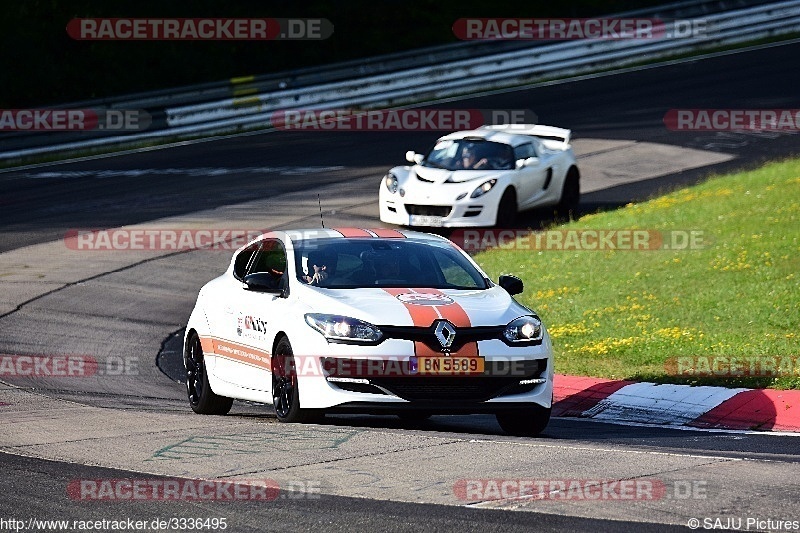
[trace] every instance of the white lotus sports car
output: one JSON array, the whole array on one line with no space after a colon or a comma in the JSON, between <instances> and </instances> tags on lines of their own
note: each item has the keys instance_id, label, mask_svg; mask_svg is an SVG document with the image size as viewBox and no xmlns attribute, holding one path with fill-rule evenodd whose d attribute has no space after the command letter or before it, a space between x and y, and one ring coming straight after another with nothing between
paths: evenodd
<instances>
[{"instance_id":1,"label":"white lotus sports car","mask_svg":"<svg viewBox=\"0 0 800 533\"><path fill-rule=\"evenodd\" d=\"M444 238L435 235L389 229L339 228L266 233L236 252L226 272L201 288L186 329L183 354L189 403L195 412L203 414L226 414L237 399L273 404L279 421L307 423L327 413L395 414L410 420L422 420L434 414L493 413L503 429L511 434L532 435L539 433L549 421L553 389L553 358L550 338L536 313L515 301L512 295L523 292L522 280L503 275L495 285L467 254Z\"/></svg>"},{"instance_id":2,"label":"white lotus sports car","mask_svg":"<svg viewBox=\"0 0 800 533\"><path fill-rule=\"evenodd\" d=\"M541 125L499 125L452 133L438 139L427 156L408 151L406 157L413 166L399 166L390 170L382 180L379 192L380 221L396 225L442 227L512 226L518 212L533 208L553 206L564 215L578 206L580 193L580 175L570 143L571 130Z\"/></svg>"}]
</instances>

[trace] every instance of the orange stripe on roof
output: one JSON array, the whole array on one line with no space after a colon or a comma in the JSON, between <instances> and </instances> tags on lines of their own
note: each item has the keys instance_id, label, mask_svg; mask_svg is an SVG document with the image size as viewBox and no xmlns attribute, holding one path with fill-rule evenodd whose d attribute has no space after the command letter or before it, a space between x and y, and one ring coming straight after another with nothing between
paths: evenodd
<instances>
[{"instance_id":1,"label":"orange stripe on roof","mask_svg":"<svg viewBox=\"0 0 800 533\"><path fill-rule=\"evenodd\" d=\"M345 227L347 228L332 228L342 234L343 237L348 238L374 238L373 234L366 230L359 228Z\"/></svg>"},{"instance_id":2,"label":"orange stripe on roof","mask_svg":"<svg viewBox=\"0 0 800 533\"><path fill-rule=\"evenodd\" d=\"M399 231L393 229L385 228L375 228L369 230L374 233L377 237L384 238L407 238L404 234Z\"/></svg>"}]
</instances>

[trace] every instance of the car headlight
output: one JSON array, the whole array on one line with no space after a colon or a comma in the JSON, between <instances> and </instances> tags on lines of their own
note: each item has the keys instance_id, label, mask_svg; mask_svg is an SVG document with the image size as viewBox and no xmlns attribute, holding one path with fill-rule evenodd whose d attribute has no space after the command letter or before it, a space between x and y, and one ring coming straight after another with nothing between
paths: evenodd
<instances>
[{"instance_id":1,"label":"car headlight","mask_svg":"<svg viewBox=\"0 0 800 533\"><path fill-rule=\"evenodd\" d=\"M523 343L541 341L543 334L542 324L538 317L532 316L524 316L514 320L507 325L503 333L504 339L511 343Z\"/></svg>"},{"instance_id":2,"label":"car headlight","mask_svg":"<svg viewBox=\"0 0 800 533\"><path fill-rule=\"evenodd\" d=\"M335 342L359 342L370 343L380 341L383 335L381 331L376 326L360 320L348 317L336 315L309 313L305 315L306 322L313 328L320 332L327 340Z\"/></svg>"},{"instance_id":3,"label":"car headlight","mask_svg":"<svg viewBox=\"0 0 800 533\"><path fill-rule=\"evenodd\" d=\"M498 180L492 179L483 183L477 188L474 190L470 196L472 198L477 198L483 195L489 191L494 187Z\"/></svg>"},{"instance_id":4,"label":"car headlight","mask_svg":"<svg viewBox=\"0 0 800 533\"><path fill-rule=\"evenodd\" d=\"M384 177L384 183L387 189L392 193L396 193L398 189L398 181L397 177L390 173Z\"/></svg>"}]
</instances>

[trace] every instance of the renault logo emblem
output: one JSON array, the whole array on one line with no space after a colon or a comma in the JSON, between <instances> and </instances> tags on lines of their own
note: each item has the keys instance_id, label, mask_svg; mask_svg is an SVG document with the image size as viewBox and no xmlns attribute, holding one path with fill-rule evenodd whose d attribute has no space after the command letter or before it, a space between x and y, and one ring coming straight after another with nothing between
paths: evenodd
<instances>
[{"instance_id":1,"label":"renault logo emblem","mask_svg":"<svg viewBox=\"0 0 800 533\"><path fill-rule=\"evenodd\" d=\"M441 321L436 325L435 332L435 336L444 350L448 349L452 346L456 333L454 326L449 321Z\"/></svg>"}]
</instances>

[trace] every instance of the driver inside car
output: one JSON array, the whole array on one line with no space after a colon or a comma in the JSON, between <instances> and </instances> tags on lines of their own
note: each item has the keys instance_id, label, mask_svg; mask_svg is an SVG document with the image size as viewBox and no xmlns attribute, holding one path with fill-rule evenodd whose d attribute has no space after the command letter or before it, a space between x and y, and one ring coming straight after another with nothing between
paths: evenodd
<instances>
[{"instance_id":1,"label":"driver inside car","mask_svg":"<svg viewBox=\"0 0 800 533\"><path fill-rule=\"evenodd\" d=\"M461 157L456 163L456 168L467 169L476 169L474 170L485 169L488 165L488 159L484 157L479 160L477 159L475 146L471 145L467 145L462 148Z\"/></svg>"},{"instance_id":2,"label":"driver inside car","mask_svg":"<svg viewBox=\"0 0 800 533\"><path fill-rule=\"evenodd\" d=\"M380 254L375 259L376 280L397 280L401 278L400 258L392 254L393 255L388 255Z\"/></svg>"}]
</instances>

